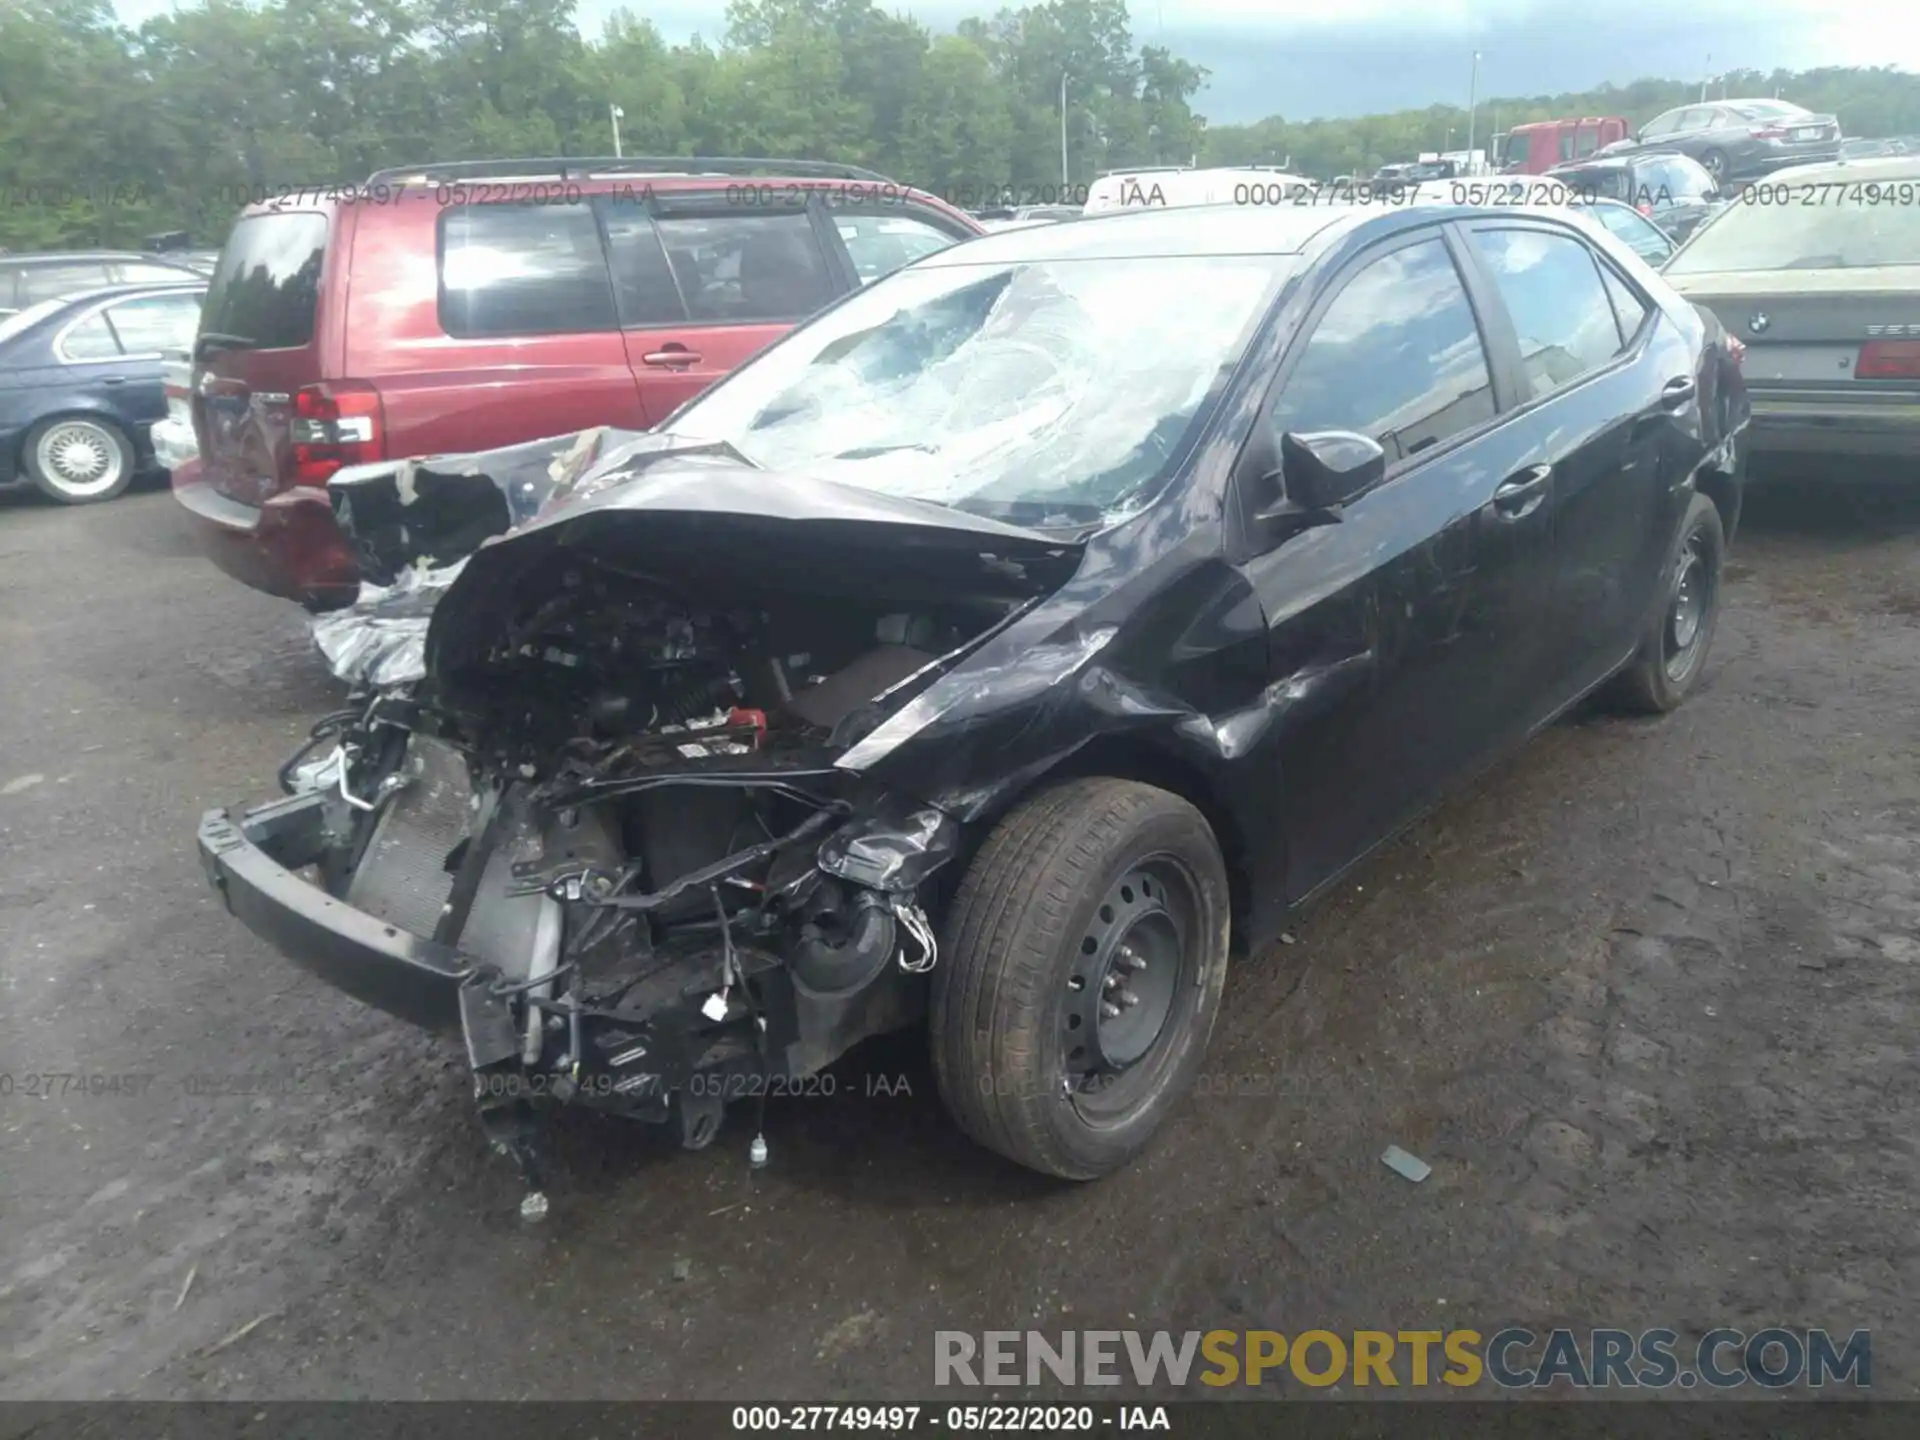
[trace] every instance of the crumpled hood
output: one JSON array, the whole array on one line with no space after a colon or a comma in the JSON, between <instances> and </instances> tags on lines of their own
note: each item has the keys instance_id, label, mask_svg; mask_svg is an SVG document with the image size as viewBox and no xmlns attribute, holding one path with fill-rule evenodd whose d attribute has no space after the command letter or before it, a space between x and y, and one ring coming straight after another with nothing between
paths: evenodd
<instances>
[{"instance_id":1,"label":"crumpled hood","mask_svg":"<svg viewBox=\"0 0 1920 1440\"><path fill-rule=\"evenodd\" d=\"M758 470L727 445L672 434L599 428L491 451L358 466L338 473L328 487L333 510L367 577L356 604L315 621L315 637L337 675L352 682L397 683L423 676L445 637L456 636L455 651L482 637L521 578L561 546L588 548L624 564L676 576L718 600L735 584L782 584L805 591L913 601L975 595L1022 599L1062 583L1077 565L1084 542L1011 525L922 500L893 497L800 472Z\"/></svg>"},{"instance_id":2,"label":"crumpled hood","mask_svg":"<svg viewBox=\"0 0 1920 1440\"><path fill-rule=\"evenodd\" d=\"M557 486L537 517L515 531L514 540L556 526L577 524L596 516L643 513L663 517L707 517L709 523L749 528L770 524L835 527L882 527L892 532L888 541L966 547L983 541L1008 558L1046 554L1074 546L1060 538L922 500L890 496L797 471L771 471L755 467L727 446L664 434L650 434L622 446L570 485Z\"/></svg>"}]
</instances>

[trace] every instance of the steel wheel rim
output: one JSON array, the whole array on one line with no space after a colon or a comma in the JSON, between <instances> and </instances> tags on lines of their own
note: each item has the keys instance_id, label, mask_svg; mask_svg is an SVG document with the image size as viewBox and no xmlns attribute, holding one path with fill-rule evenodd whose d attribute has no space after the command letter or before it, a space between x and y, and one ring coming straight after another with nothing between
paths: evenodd
<instances>
[{"instance_id":1,"label":"steel wheel rim","mask_svg":"<svg viewBox=\"0 0 1920 1440\"><path fill-rule=\"evenodd\" d=\"M71 421L53 425L40 437L35 449L40 471L64 494L83 497L101 494L111 490L120 480L124 464L120 449L111 436L98 426L85 421Z\"/></svg>"},{"instance_id":2,"label":"steel wheel rim","mask_svg":"<svg viewBox=\"0 0 1920 1440\"><path fill-rule=\"evenodd\" d=\"M1192 1003L1198 956L1193 952L1201 914L1197 883L1174 857L1160 856L1132 864L1102 897L1080 939L1066 982L1060 1024L1063 1092L1089 1122L1121 1119L1155 1090L1163 1057L1180 1034L1183 1003Z\"/></svg>"},{"instance_id":3,"label":"steel wheel rim","mask_svg":"<svg viewBox=\"0 0 1920 1440\"><path fill-rule=\"evenodd\" d=\"M1665 628L1665 666L1668 676L1676 681L1684 678L1698 659L1700 638L1705 628L1713 595L1714 582L1701 533L1696 530L1688 539L1677 566L1670 596Z\"/></svg>"}]
</instances>

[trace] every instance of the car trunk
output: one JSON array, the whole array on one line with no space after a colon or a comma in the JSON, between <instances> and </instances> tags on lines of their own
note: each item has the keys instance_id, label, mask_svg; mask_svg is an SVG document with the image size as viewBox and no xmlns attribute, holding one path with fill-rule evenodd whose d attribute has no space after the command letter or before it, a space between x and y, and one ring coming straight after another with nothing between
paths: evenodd
<instances>
[{"instance_id":1,"label":"car trunk","mask_svg":"<svg viewBox=\"0 0 1920 1440\"><path fill-rule=\"evenodd\" d=\"M1920 383L1920 265L1821 270L1708 273L1668 277L1675 288L1696 304L1711 310L1747 347L1742 373L1755 394L1866 405L1910 403Z\"/></svg>"},{"instance_id":2,"label":"car trunk","mask_svg":"<svg viewBox=\"0 0 1920 1440\"><path fill-rule=\"evenodd\" d=\"M321 272L327 246L328 216L314 211L278 211L246 215L236 222L210 284L193 356L192 421L207 483L222 496L255 507L301 480L296 409L301 393L323 378L316 324Z\"/></svg>"}]
</instances>

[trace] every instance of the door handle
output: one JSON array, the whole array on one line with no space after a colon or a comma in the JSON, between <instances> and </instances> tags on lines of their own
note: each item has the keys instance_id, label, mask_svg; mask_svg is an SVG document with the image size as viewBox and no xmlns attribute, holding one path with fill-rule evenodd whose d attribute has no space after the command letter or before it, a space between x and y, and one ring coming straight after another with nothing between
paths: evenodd
<instances>
[{"instance_id":1,"label":"door handle","mask_svg":"<svg viewBox=\"0 0 1920 1440\"><path fill-rule=\"evenodd\" d=\"M693 365L700 362L702 356L683 348L668 348L643 355L642 360L644 364L659 368L676 368Z\"/></svg>"},{"instance_id":2,"label":"door handle","mask_svg":"<svg viewBox=\"0 0 1920 1440\"><path fill-rule=\"evenodd\" d=\"M1692 399L1696 391L1696 384L1692 378L1683 376L1670 380L1661 390L1661 404L1669 408L1675 408Z\"/></svg>"},{"instance_id":3,"label":"door handle","mask_svg":"<svg viewBox=\"0 0 1920 1440\"><path fill-rule=\"evenodd\" d=\"M126 377L119 375L112 375L100 377L100 383L107 385L118 385L126 383Z\"/></svg>"},{"instance_id":4,"label":"door handle","mask_svg":"<svg viewBox=\"0 0 1920 1440\"><path fill-rule=\"evenodd\" d=\"M1491 503L1495 516L1502 520L1518 520L1532 513L1544 500L1553 475L1553 467L1544 464L1534 466L1511 477L1494 492Z\"/></svg>"}]
</instances>

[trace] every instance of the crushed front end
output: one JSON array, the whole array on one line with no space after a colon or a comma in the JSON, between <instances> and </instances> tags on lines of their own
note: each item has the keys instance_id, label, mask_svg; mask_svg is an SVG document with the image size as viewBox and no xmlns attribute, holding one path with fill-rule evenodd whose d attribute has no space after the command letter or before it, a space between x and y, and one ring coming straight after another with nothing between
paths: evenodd
<instances>
[{"instance_id":1,"label":"crushed front end","mask_svg":"<svg viewBox=\"0 0 1920 1440\"><path fill-rule=\"evenodd\" d=\"M729 479L710 469L654 483L640 503L592 503L478 549L433 607L416 679L360 687L280 771L284 798L245 813L207 812L198 839L209 876L237 917L293 959L364 1002L463 1039L485 1128L528 1174L530 1213L545 1211L533 1141L541 1112L564 1102L671 1125L691 1148L713 1140L727 1099L816 1073L864 1038L913 1023L924 1015L945 868L963 846L962 825L936 807L840 763L862 738L1060 583L1073 557L1012 532L943 534L916 514L836 513L832 487L777 503L728 496Z\"/></svg>"}]
</instances>

